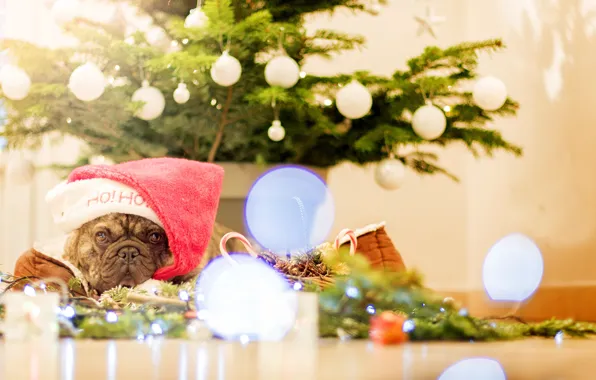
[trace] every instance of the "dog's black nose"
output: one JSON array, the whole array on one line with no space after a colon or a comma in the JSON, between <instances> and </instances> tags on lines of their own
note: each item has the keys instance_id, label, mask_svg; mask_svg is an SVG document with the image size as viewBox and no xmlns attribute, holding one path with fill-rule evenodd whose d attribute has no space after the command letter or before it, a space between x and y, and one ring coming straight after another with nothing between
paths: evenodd
<instances>
[{"instance_id":1,"label":"dog's black nose","mask_svg":"<svg viewBox=\"0 0 596 380\"><path fill-rule=\"evenodd\" d=\"M118 251L117 255L121 258L125 259L126 261L130 261L139 255L140 253L138 249L134 247L130 246L126 246L118 250Z\"/></svg>"}]
</instances>

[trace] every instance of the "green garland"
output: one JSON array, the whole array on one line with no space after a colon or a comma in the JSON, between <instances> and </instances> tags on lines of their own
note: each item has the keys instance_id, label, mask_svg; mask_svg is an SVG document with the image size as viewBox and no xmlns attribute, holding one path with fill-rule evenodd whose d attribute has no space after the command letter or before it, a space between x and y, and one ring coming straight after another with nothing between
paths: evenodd
<instances>
[{"instance_id":1,"label":"green garland","mask_svg":"<svg viewBox=\"0 0 596 380\"><path fill-rule=\"evenodd\" d=\"M465 309L460 309L453 300L444 299L423 286L421 278L416 272L386 273L371 268L363 256L351 256L343 252L338 254L325 256L326 265L333 267L341 263L349 269L349 274L335 277L334 284L321 290L319 285L304 280L304 290L319 292L320 306L320 336L357 339L368 338L371 317L383 311L392 311L406 315L408 319L408 334L411 341L449 340L454 341L487 341L517 339L534 336L541 337L553 337L559 334L576 337L583 337L596 334L596 324L566 320L550 320L538 323L526 323L518 319L487 320L470 316ZM68 305L61 305L63 309L70 307L74 308L74 316L60 316L61 336L66 337L100 339L144 339L149 336L156 335L185 339L190 337L186 329L194 319L194 281L180 285L161 282L155 296L142 289L130 289L118 287L103 294L98 301L83 297L70 297ZM29 280L0 273L0 278L8 289L15 285ZM117 314L117 320L107 318L108 313ZM152 302L137 302L144 297ZM0 304L0 318L3 318L3 309ZM180 300L179 294L184 294L184 298L186 302Z\"/></svg>"}]
</instances>

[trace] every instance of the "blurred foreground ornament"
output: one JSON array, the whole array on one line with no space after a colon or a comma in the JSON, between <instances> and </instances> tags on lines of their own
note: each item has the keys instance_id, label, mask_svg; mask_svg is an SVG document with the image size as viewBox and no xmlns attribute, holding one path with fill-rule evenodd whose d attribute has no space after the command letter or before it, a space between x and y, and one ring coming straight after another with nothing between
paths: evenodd
<instances>
[{"instance_id":1,"label":"blurred foreground ornament","mask_svg":"<svg viewBox=\"0 0 596 380\"><path fill-rule=\"evenodd\" d=\"M38 292L35 296L30 296L20 292L8 292L3 295L3 301L6 312L3 328L6 341L22 341L34 339L53 341L58 339L58 335L59 329L58 325L59 295L56 293L44 293Z\"/></svg>"},{"instance_id":2,"label":"blurred foreground ornament","mask_svg":"<svg viewBox=\"0 0 596 380\"><path fill-rule=\"evenodd\" d=\"M6 170L5 174L7 179L11 184L21 185L25 185L30 184L34 177L35 168L32 162L21 154L14 154L9 157L6 167Z\"/></svg>"},{"instance_id":3,"label":"blurred foreground ornament","mask_svg":"<svg viewBox=\"0 0 596 380\"><path fill-rule=\"evenodd\" d=\"M358 119L364 117L370 110L372 106L372 97L368 89L359 82L354 80L338 91L336 95L336 105L340 113L344 116L351 119Z\"/></svg>"},{"instance_id":4,"label":"blurred foreground ornament","mask_svg":"<svg viewBox=\"0 0 596 380\"><path fill-rule=\"evenodd\" d=\"M3 95L12 100L22 100L28 95L31 85L31 80L28 74L20 68L12 65L7 65L2 68L0 75Z\"/></svg>"},{"instance_id":5,"label":"blurred foreground ornament","mask_svg":"<svg viewBox=\"0 0 596 380\"><path fill-rule=\"evenodd\" d=\"M144 104L135 114L138 118L149 121L160 117L165 108L165 99L160 90L154 87L150 86L148 81L143 81L142 87L134 92L132 99L133 102L144 102Z\"/></svg>"},{"instance_id":6,"label":"blurred foreground ornament","mask_svg":"<svg viewBox=\"0 0 596 380\"><path fill-rule=\"evenodd\" d=\"M265 79L270 86L278 86L284 88L291 88L297 83L300 78L300 68L297 62L286 54L272 58L267 64L265 68Z\"/></svg>"},{"instance_id":7,"label":"blurred foreground ornament","mask_svg":"<svg viewBox=\"0 0 596 380\"><path fill-rule=\"evenodd\" d=\"M227 340L237 340L278 341L284 338L294 324L296 316L296 298L294 293L290 292L290 286L286 279L275 270L259 259L243 254L238 254L231 256L234 263L230 262L230 257L218 257L210 262L198 278L195 292L198 312L203 316L206 323L215 335Z\"/></svg>"},{"instance_id":8,"label":"blurred foreground ornament","mask_svg":"<svg viewBox=\"0 0 596 380\"><path fill-rule=\"evenodd\" d=\"M79 14L80 8L80 4L78 0L57 0L52 7L51 12L53 18L58 24L62 24L67 23L75 19Z\"/></svg>"},{"instance_id":9,"label":"blurred foreground ornament","mask_svg":"<svg viewBox=\"0 0 596 380\"><path fill-rule=\"evenodd\" d=\"M210 339L214 336L211 331L205 322L198 319L195 319L190 321L186 328L188 339L195 341L205 341Z\"/></svg>"},{"instance_id":10,"label":"blurred foreground ornament","mask_svg":"<svg viewBox=\"0 0 596 380\"><path fill-rule=\"evenodd\" d=\"M370 322L370 328L369 335L371 340L375 343L385 345L405 343L408 339L408 335L404 330L404 325L407 320L404 316L388 311L384 311L380 315L371 317Z\"/></svg>"},{"instance_id":11,"label":"blurred foreground ornament","mask_svg":"<svg viewBox=\"0 0 596 380\"><path fill-rule=\"evenodd\" d=\"M444 132L446 128L446 118L443 111L429 102L426 105L421 107L416 110L412 117L412 127L415 133L420 137L426 140L434 140L440 137Z\"/></svg>"},{"instance_id":12,"label":"blurred foreground ornament","mask_svg":"<svg viewBox=\"0 0 596 380\"><path fill-rule=\"evenodd\" d=\"M181 104L187 103L190 98L190 93L185 83L179 83L177 88L176 89L173 94L173 97L176 103Z\"/></svg>"},{"instance_id":13,"label":"blurred foreground ornament","mask_svg":"<svg viewBox=\"0 0 596 380\"><path fill-rule=\"evenodd\" d=\"M190 10L189 14L186 18L184 24L185 28L200 28L206 25L208 18L203 11L201 7L201 1L199 0L196 8Z\"/></svg>"},{"instance_id":14,"label":"blurred foreground ornament","mask_svg":"<svg viewBox=\"0 0 596 380\"><path fill-rule=\"evenodd\" d=\"M531 297L540 285L544 270L544 264L540 249L529 237L519 233L515 233L504 237L492 246L484 260L482 276L485 290L490 298L495 301L521 302Z\"/></svg>"},{"instance_id":15,"label":"blurred foreground ornament","mask_svg":"<svg viewBox=\"0 0 596 380\"><path fill-rule=\"evenodd\" d=\"M425 16L415 16L415 21L419 24L417 35L420 36L426 33L437 39L435 29L437 26L445 21L445 17L435 15L431 6L426 6Z\"/></svg>"},{"instance_id":16,"label":"blurred foreground ornament","mask_svg":"<svg viewBox=\"0 0 596 380\"><path fill-rule=\"evenodd\" d=\"M269 127L268 132L268 137L273 141L278 142L284 139L285 135L285 130L280 121L278 120L274 120L271 126Z\"/></svg>"},{"instance_id":17,"label":"blurred foreground ornament","mask_svg":"<svg viewBox=\"0 0 596 380\"><path fill-rule=\"evenodd\" d=\"M387 190L395 190L401 187L404 183L406 172L405 166L402 161L394 157L390 157L380 162L375 169L375 182L381 187Z\"/></svg>"},{"instance_id":18,"label":"blurred foreground ornament","mask_svg":"<svg viewBox=\"0 0 596 380\"><path fill-rule=\"evenodd\" d=\"M72 73L70 77L68 86L71 92L80 100L87 102L98 99L104 92L107 82L105 77L101 70L93 63L88 62L76 68Z\"/></svg>"},{"instance_id":19,"label":"blurred foreground ornament","mask_svg":"<svg viewBox=\"0 0 596 380\"><path fill-rule=\"evenodd\" d=\"M299 291L291 291L296 293L297 299L297 310L296 319L293 327L288 334L286 340L293 342L291 343L315 344L319 339L319 303L318 294L313 292Z\"/></svg>"},{"instance_id":20,"label":"blurred foreground ornament","mask_svg":"<svg viewBox=\"0 0 596 380\"><path fill-rule=\"evenodd\" d=\"M211 76L214 82L225 87L231 86L238 82L241 76L242 70L240 62L234 57L229 54L228 51L224 51L224 52L213 65L211 69Z\"/></svg>"},{"instance_id":21,"label":"blurred foreground ornament","mask_svg":"<svg viewBox=\"0 0 596 380\"><path fill-rule=\"evenodd\" d=\"M506 380L507 378L505 371L499 362L491 358L479 357L464 359L450 366L439 376L437 380L453 380L472 379L495 380Z\"/></svg>"},{"instance_id":22,"label":"blurred foreground ornament","mask_svg":"<svg viewBox=\"0 0 596 380\"><path fill-rule=\"evenodd\" d=\"M506 86L501 80L495 77L484 77L476 82L473 89L473 98L475 103L484 110L489 111L495 111L502 107L505 103L508 95Z\"/></svg>"}]
</instances>

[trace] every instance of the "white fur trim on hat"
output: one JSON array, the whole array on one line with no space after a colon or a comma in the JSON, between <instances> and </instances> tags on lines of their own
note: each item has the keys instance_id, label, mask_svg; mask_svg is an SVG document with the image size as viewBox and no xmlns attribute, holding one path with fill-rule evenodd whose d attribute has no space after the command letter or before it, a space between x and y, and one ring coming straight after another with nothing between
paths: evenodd
<instances>
[{"instance_id":1,"label":"white fur trim on hat","mask_svg":"<svg viewBox=\"0 0 596 380\"><path fill-rule=\"evenodd\" d=\"M120 183L110 180L97 178L68 183L63 181L47 193L46 200L50 207L54 221L59 228L68 233L88 222L99 217L112 213L121 213L135 215L146 218L163 227L155 212L149 207L141 195L133 189Z\"/></svg>"}]
</instances>

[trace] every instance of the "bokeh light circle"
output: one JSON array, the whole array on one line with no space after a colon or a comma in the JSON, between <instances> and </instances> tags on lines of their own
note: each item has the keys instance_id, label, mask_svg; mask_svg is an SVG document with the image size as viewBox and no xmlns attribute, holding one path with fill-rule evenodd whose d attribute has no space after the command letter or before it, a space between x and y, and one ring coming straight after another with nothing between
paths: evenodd
<instances>
[{"instance_id":1,"label":"bokeh light circle","mask_svg":"<svg viewBox=\"0 0 596 380\"><path fill-rule=\"evenodd\" d=\"M483 270L483 281L486 292L491 299L497 301L504 301L521 302L530 297L537 289L542 279L544 268L543 259L539 248L532 239L520 233L516 233L505 236L491 247L484 261Z\"/></svg>"},{"instance_id":2,"label":"bokeh light circle","mask_svg":"<svg viewBox=\"0 0 596 380\"><path fill-rule=\"evenodd\" d=\"M507 378L504 370L498 361L488 358L479 357L475 358L470 358L459 361L449 367L441 374L437 380L470 380L474 379L491 380L506 380Z\"/></svg>"},{"instance_id":3,"label":"bokeh light circle","mask_svg":"<svg viewBox=\"0 0 596 380\"><path fill-rule=\"evenodd\" d=\"M231 256L238 265L232 265L225 257L219 257L211 261L198 278L196 286L196 296L197 310L213 334L223 339L230 340L239 340L242 336L246 336L252 341L258 340L265 341L280 341L294 325L297 311L297 296L285 278L272 268L262 261L245 254L232 254Z\"/></svg>"},{"instance_id":4,"label":"bokeh light circle","mask_svg":"<svg viewBox=\"0 0 596 380\"><path fill-rule=\"evenodd\" d=\"M262 247L277 253L284 253L308 250L325 241L333 225L335 210L333 198L323 179L312 171L302 167L291 165L285 165L270 170L260 177L253 185L247 196L245 207L245 221L248 232Z\"/></svg>"}]
</instances>

